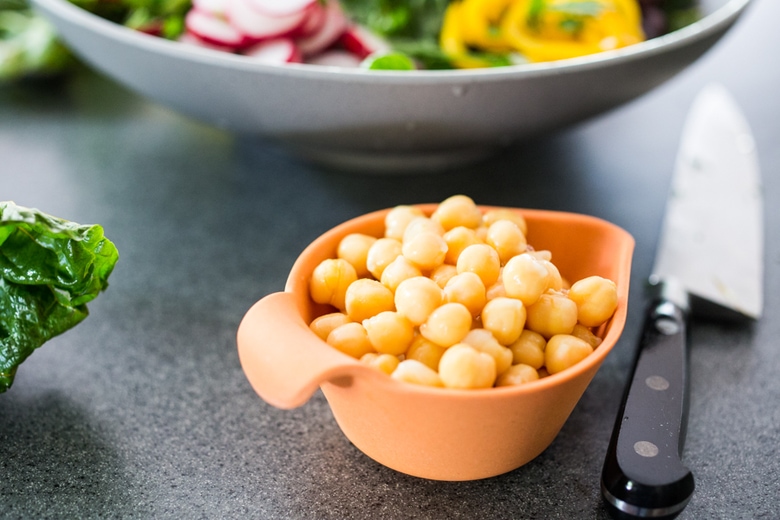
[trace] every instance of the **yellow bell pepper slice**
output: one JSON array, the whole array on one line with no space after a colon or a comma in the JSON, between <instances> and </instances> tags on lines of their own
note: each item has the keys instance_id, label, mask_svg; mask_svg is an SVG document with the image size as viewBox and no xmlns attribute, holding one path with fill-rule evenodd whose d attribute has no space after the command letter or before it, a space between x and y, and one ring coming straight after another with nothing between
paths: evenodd
<instances>
[{"instance_id":1,"label":"yellow bell pepper slice","mask_svg":"<svg viewBox=\"0 0 780 520\"><path fill-rule=\"evenodd\" d=\"M490 66L490 62L469 54L470 49L464 38L464 34L467 30L469 19L463 11L464 3L460 2L452 2L447 8L445 12L442 27L439 38L442 51L449 56L455 67L464 69L473 68L484 68Z\"/></svg>"},{"instance_id":2,"label":"yellow bell pepper slice","mask_svg":"<svg viewBox=\"0 0 780 520\"><path fill-rule=\"evenodd\" d=\"M441 49L452 58L454 65L463 69L488 66L487 61L471 54L473 50L488 52L518 52L531 61L551 61L592 54L633 44L644 40L641 24L641 11L637 0L459 0L451 3L446 10L440 40Z\"/></svg>"},{"instance_id":3,"label":"yellow bell pepper slice","mask_svg":"<svg viewBox=\"0 0 780 520\"><path fill-rule=\"evenodd\" d=\"M637 43L644 39L641 27L641 15L635 0L581 0L583 7L591 7L593 12L572 16L566 9L573 4L572 0L541 0L544 4L536 18L531 17L532 2L540 0L516 0L511 6L502 21L502 32L510 45L532 61L551 61L593 54Z\"/></svg>"},{"instance_id":4,"label":"yellow bell pepper slice","mask_svg":"<svg viewBox=\"0 0 780 520\"><path fill-rule=\"evenodd\" d=\"M467 44L473 47L488 51L505 51L509 49L500 29L501 19L513 0L465 0L460 4L462 37Z\"/></svg>"}]
</instances>

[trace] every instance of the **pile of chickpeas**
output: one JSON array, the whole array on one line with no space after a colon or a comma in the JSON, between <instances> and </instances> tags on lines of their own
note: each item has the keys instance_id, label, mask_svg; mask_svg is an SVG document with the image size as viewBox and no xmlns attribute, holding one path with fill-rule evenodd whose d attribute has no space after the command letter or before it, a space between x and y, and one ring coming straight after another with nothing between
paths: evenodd
<instances>
[{"instance_id":1,"label":"pile of chickpeas","mask_svg":"<svg viewBox=\"0 0 780 520\"><path fill-rule=\"evenodd\" d=\"M615 282L595 275L569 284L553 264L550 251L536 250L526 242L527 224L520 213L509 209L492 209L483 213L471 198L457 194L441 202L429 217L415 206L396 206L387 213L383 237L355 233L345 236L338 245L337 257L324 260L314 269L309 286L311 298L318 303L331 305L335 311L315 318L309 328L331 346L397 379L415 384L458 389L473 389L523 384L562 371L587 357L602 341L593 331L613 316L619 302Z\"/></svg>"}]
</instances>

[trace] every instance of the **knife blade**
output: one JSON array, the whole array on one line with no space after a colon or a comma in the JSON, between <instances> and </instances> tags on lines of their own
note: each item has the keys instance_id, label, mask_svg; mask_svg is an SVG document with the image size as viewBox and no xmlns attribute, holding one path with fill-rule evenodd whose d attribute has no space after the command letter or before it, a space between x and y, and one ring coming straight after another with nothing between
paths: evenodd
<instances>
[{"instance_id":1,"label":"knife blade","mask_svg":"<svg viewBox=\"0 0 780 520\"><path fill-rule=\"evenodd\" d=\"M693 474L682 462L688 412L688 360L689 320L696 318L756 320L761 316L763 304L763 206L759 167L753 138L748 123L728 91L719 84L706 87L698 94L686 119L649 286L652 290L633 367L618 413L602 471L601 488L606 507L614 518L674 518L686 507L695 489Z\"/></svg>"}]
</instances>

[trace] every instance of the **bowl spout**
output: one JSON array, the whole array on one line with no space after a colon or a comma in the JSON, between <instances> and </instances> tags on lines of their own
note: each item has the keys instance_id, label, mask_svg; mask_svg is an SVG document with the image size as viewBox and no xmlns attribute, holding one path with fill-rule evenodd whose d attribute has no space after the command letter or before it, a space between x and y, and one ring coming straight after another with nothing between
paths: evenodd
<instances>
[{"instance_id":1,"label":"bowl spout","mask_svg":"<svg viewBox=\"0 0 780 520\"><path fill-rule=\"evenodd\" d=\"M304 405L324 381L342 384L363 369L363 365L332 348L323 348L322 342L310 329L298 312L294 296L286 291L268 295L253 305L241 321L237 334L238 353L243 370L255 391L268 403L279 408L288 409Z\"/></svg>"}]
</instances>

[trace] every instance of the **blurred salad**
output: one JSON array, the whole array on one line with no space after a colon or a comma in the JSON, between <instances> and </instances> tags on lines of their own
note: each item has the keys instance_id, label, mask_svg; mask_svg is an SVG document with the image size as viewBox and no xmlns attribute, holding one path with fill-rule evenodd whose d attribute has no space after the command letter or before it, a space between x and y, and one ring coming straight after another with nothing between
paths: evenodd
<instances>
[{"instance_id":1,"label":"blurred salad","mask_svg":"<svg viewBox=\"0 0 780 520\"><path fill-rule=\"evenodd\" d=\"M503 66L516 63L559 60L623 47L670 32L700 18L697 0L69 0L100 16L139 31L188 44L243 55L255 60L271 64L304 63L375 69L441 69ZM0 0L4 2L19 2L25 0Z\"/></svg>"},{"instance_id":2,"label":"blurred salad","mask_svg":"<svg viewBox=\"0 0 780 520\"><path fill-rule=\"evenodd\" d=\"M33 13L25 0L0 0L0 84L28 77L47 77L58 74L69 67L73 62L71 55L59 41L53 28L49 23Z\"/></svg>"}]
</instances>

